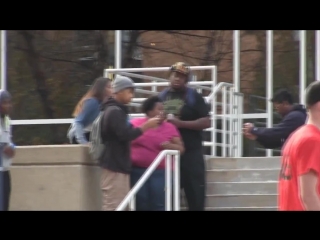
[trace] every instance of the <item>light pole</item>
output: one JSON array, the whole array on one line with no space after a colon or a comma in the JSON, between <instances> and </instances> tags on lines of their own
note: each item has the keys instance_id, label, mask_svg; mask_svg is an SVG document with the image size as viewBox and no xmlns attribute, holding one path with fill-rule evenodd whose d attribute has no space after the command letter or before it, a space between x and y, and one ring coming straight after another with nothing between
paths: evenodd
<instances>
[{"instance_id":1,"label":"light pole","mask_svg":"<svg viewBox=\"0 0 320 240\"><path fill-rule=\"evenodd\" d=\"M121 53L122 47L121 30L115 30L115 68L117 69L121 68L122 58L122 51Z\"/></svg>"},{"instance_id":2,"label":"light pole","mask_svg":"<svg viewBox=\"0 0 320 240\"><path fill-rule=\"evenodd\" d=\"M6 30L2 30L1 33L1 89L6 89L6 59L6 51L7 53L6 44ZM0 211L4 211L4 175L3 162L2 155L4 144L0 142Z\"/></svg>"},{"instance_id":3,"label":"light pole","mask_svg":"<svg viewBox=\"0 0 320 240\"><path fill-rule=\"evenodd\" d=\"M5 30L1 30L1 89L2 89L6 90L7 88L6 76L7 64L7 55L6 57L7 49L7 31Z\"/></svg>"}]
</instances>

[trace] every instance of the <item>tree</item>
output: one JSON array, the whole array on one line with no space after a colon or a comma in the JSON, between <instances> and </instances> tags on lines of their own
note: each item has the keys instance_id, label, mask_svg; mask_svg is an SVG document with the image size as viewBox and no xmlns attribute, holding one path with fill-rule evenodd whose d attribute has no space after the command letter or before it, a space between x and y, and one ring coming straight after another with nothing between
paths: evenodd
<instances>
[{"instance_id":1,"label":"tree","mask_svg":"<svg viewBox=\"0 0 320 240\"><path fill-rule=\"evenodd\" d=\"M114 65L114 31L106 30L84 30L62 31L54 30L46 31L17 30L8 32L8 72L9 90L13 93L15 109L13 119L62 118L70 118L74 106L95 78L102 75L104 69ZM233 69L232 62L232 31L210 30L197 30L193 31L175 30L152 31L148 30L127 30L126 37L123 41L123 67L143 67L168 66L176 61L185 61L191 65L218 65L218 81L231 82L233 78L232 73ZM255 92L262 96L265 78L265 72L263 60L265 53L263 35L265 31L241 31L242 44L241 53L241 76L243 92ZM14 135L17 144L43 144L62 143L66 142L66 133L69 126L63 125L36 126L15 126ZM283 82L281 79L291 79L286 70L281 70L284 64L292 60L292 56L287 54L298 50L288 48L289 35L280 30L274 35L279 35L276 45L280 55L275 54L275 64L280 67L276 69L278 78L277 82ZM204 71L197 73L198 80L210 80L209 72ZM143 52L143 62L134 56ZM165 73L155 73L154 76L167 77ZM292 74L297 72L293 69ZM290 85L290 80L286 82Z\"/></svg>"}]
</instances>

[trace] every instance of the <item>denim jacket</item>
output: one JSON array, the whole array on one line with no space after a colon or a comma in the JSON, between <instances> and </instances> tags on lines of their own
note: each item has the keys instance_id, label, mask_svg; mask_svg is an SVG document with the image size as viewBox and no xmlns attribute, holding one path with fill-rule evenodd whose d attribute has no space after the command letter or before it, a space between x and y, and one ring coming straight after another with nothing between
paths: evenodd
<instances>
[{"instance_id":1,"label":"denim jacket","mask_svg":"<svg viewBox=\"0 0 320 240\"><path fill-rule=\"evenodd\" d=\"M99 114L100 110L100 103L97 99L92 97L85 100L84 103L83 108L81 112L74 120L69 129L67 136L69 139L71 144L73 137L75 137L77 141L77 142L81 144L85 144L88 143L88 142L84 135L85 132L91 132L91 128L92 124Z\"/></svg>"},{"instance_id":2,"label":"denim jacket","mask_svg":"<svg viewBox=\"0 0 320 240\"><path fill-rule=\"evenodd\" d=\"M11 137L11 121L9 117L5 115L4 119L0 118L0 148L1 152L0 161L0 171L5 171L9 170L10 167L12 162L12 159L8 157L2 152L4 147L8 145L12 147L13 148L15 148L15 146L12 142Z\"/></svg>"}]
</instances>

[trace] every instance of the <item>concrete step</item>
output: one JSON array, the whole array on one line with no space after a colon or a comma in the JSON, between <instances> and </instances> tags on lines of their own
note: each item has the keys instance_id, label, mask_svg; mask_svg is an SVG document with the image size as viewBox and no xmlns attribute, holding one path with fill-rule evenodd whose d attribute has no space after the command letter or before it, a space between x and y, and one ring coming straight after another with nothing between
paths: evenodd
<instances>
[{"instance_id":1,"label":"concrete step","mask_svg":"<svg viewBox=\"0 0 320 240\"><path fill-rule=\"evenodd\" d=\"M213 170L208 170L207 173L207 177L206 181L209 182L249 182L262 181L266 182L273 181L277 181L280 169L217 169Z\"/></svg>"},{"instance_id":2,"label":"concrete step","mask_svg":"<svg viewBox=\"0 0 320 240\"><path fill-rule=\"evenodd\" d=\"M275 194L242 194L234 195L236 194L220 195L217 194L213 195L208 195L206 199L206 207L213 208L241 208L245 207L258 208L272 207L277 206L277 195Z\"/></svg>"},{"instance_id":3,"label":"concrete step","mask_svg":"<svg viewBox=\"0 0 320 240\"><path fill-rule=\"evenodd\" d=\"M241 207L237 207L223 208L225 207L219 208L207 208L204 210L209 211L277 211L278 208L275 206L271 207Z\"/></svg>"},{"instance_id":4,"label":"concrete step","mask_svg":"<svg viewBox=\"0 0 320 240\"><path fill-rule=\"evenodd\" d=\"M239 207L220 207L222 208L209 207L205 208L205 211L276 211L278 210L277 206L273 206L273 207ZM185 207L181 207L180 211L187 211L187 208Z\"/></svg>"},{"instance_id":5,"label":"concrete step","mask_svg":"<svg viewBox=\"0 0 320 240\"><path fill-rule=\"evenodd\" d=\"M207 156L206 158L207 168L208 170L215 169L260 169L267 168L271 169L276 168L280 168L280 158L278 157L255 157L233 158L212 158Z\"/></svg>"},{"instance_id":6,"label":"concrete step","mask_svg":"<svg viewBox=\"0 0 320 240\"><path fill-rule=\"evenodd\" d=\"M277 194L277 186L278 182L276 181L271 181L269 182L207 182L207 193L208 195L217 194Z\"/></svg>"}]
</instances>

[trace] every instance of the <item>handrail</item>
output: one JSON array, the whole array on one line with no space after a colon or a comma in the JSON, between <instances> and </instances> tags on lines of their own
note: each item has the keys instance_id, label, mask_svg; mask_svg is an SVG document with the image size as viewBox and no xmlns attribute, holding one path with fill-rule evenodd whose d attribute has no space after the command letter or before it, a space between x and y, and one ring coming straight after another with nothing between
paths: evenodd
<instances>
[{"instance_id":1,"label":"handrail","mask_svg":"<svg viewBox=\"0 0 320 240\"><path fill-rule=\"evenodd\" d=\"M180 178L180 173L179 158L180 152L177 150L165 150L161 151L152 163L147 169L143 175L135 185L129 192L124 199L117 208L116 211L123 211L134 197L153 172L154 172L165 156L167 156L166 161L166 169L165 167L166 173L166 209L171 211L171 183L172 185L171 176L171 156L174 155L174 185L174 207L177 212L180 208L180 186L179 182Z\"/></svg>"},{"instance_id":2,"label":"handrail","mask_svg":"<svg viewBox=\"0 0 320 240\"><path fill-rule=\"evenodd\" d=\"M153 81L157 81L164 82L168 83L170 81L167 79L161 78L149 76L149 75L136 74L125 72L120 72L117 74L131 77L134 77L147 80ZM197 86L197 88L208 90L212 90L211 89L210 87L202 86Z\"/></svg>"},{"instance_id":3,"label":"handrail","mask_svg":"<svg viewBox=\"0 0 320 240\"><path fill-rule=\"evenodd\" d=\"M222 82L218 83L214 88L214 91L207 97L204 98L208 101L213 99L213 98L217 93L219 91L224 87L232 87L233 85L232 83Z\"/></svg>"}]
</instances>

